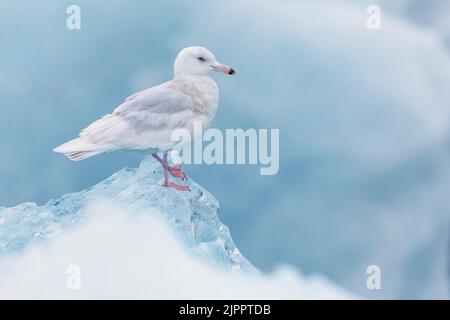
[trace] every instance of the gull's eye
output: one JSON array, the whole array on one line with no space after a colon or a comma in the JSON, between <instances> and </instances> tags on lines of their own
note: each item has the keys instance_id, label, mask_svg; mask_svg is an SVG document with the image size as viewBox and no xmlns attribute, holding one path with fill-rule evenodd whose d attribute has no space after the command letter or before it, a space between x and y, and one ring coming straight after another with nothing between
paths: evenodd
<instances>
[{"instance_id":1,"label":"gull's eye","mask_svg":"<svg viewBox=\"0 0 450 320\"><path fill-rule=\"evenodd\" d=\"M198 57L197 59L202 62L205 62L207 60L203 57Z\"/></svg>"}]
</instances>

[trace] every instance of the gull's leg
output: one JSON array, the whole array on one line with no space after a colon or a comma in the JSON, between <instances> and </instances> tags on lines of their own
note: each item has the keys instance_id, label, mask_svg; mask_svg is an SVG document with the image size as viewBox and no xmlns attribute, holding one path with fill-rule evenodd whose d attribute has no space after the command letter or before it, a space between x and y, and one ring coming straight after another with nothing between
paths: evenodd
<instances>
[{"instance_id":1,"label":"gull's leg","mask_svg":"<svg viewBox=\"0 0 450 320\"><path fill-rule=\"evenodd\" d=\"M162 163L164 171L164 186L167 187L169 186L168 177L168 170L167 157L167 153L164 153L163 158L161 163Z\"/></svg>"},{"instance_id":2,"label":"gull's leg","mask_svg":"<svg viewBox=\"0 0 450 320\"><path fill-rule=\"evenodd\" d=\"M174 177L178 177L182 179L183 180L187 180L187 176L182 169L180 165L177 164L172 166L169 166L167 162L167 168L169 173ZM155 153L151 155L164 166L163 159L161 159L157 153ZM164 154L167 155L167 153Z\"/></svg>"},{"instance_id":3,"label":"gull's leg","mask_svg":"<svg viewBox=\"0 0 450 320\"><path fill-rule=\"evenodd\" d=\"M164 186L167 187L169 186L168 177L168 171L167 156L167 152L166 154L165 152L162 160L157 153L152 154L152 156L159 162L160 162L163 167L164 175Z\"/></svg>"},{"instance_id":4,"label":"gull's leg","mask_svg":"<svg viewBox=\"0 0 450 320\"><path fill-rule=\"evenodd\" d=\"M163 165L163 161L159 156L157 153L153 153L152 156L159 162Z\"/></svg>"},{"instance_id":5,"label":"gull's leg","mask_svg":"<svg viewBox=\"0 0 450 320\"><path fill-rule=\"evenodd\" d=\"M170 183L168 180L168 172L170 172L170 171L167 159L167 152L165 152L161 161L162 164L164 169L164 186L167 188L172 188L178 190L190 190L189 186L181 185L179 185L171 181Z\"/></svg>"},{"instance_id":6,"label":"gull's leg","mask_svg":"<svg viewBox=\"0 0 450 320\"><path fill-rule=\"evenodd\" d=\"M172 176L181 178L182 180L186 180L188 179L187 176L182 169L180 165L176 164L177 165L169 166L168 165L168 169Z\"/></svg>"}]
</instances>

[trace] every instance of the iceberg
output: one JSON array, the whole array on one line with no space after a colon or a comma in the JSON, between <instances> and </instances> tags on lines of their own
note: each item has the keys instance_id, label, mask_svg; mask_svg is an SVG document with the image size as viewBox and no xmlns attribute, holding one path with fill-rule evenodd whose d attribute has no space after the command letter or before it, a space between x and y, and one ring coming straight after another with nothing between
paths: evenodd
<instances>
[{"instance_id":1,"label":"iceberg","mask_svg":"<svg viewBox=\"0 0 450 320\"><path fill-rule=\"evenodd\" d=\"M124 168L98 184L80 192L68 194L40 206L34 203L24 203L12 208L0 208L0 299L219 299L353 299L358 298L319 274L312 274L306 277L293 267L281 264L270 274L262 274L238 250L227 227L219 220L219 204L215 197L192 180L187 180L192 192L162 188L163 176L161 166L150 157L145 159L138 168Z\"/></svg>"},{"instance_id":2,"label":"iceberg","mask_svg":"<svg viewBox=\"0 0 450 320\"><path fill-rule=\"evenodd\" d=\"M119 204L126 207L130 213L151 209L161 215L174 230L186 247L195 255L214 265L245 272L257 272L256 268L241 254L234 243L229 230L219 219L219 203L211 194L192 180L187 180L192 192L181 192L176 190L163 188L162 183L163 176L161 166L150 157L144 160L138 168L124 168L98 184L80 192L67 194L42 206L32 203L24 203L12 208L6 208L0 207L0 258L9 253L18 253L34 243L47 242L59 234L71 228L87 219L87 209L91 203L98 201Z\"/></svg>"}]
</instances>

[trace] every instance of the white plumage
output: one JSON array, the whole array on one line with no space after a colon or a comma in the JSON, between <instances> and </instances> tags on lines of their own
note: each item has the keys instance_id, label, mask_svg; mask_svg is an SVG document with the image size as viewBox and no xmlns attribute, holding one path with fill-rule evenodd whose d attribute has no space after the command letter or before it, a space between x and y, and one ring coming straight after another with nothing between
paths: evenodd
<instances>
[{"instance_id":1,"label":"white plumage","mask_svg":"<svg viewBox=\"0 0 450 320\"><path fill-rule=\"evenodd\" d=\"M192 132L194 121L202 121L204 127L208 127L215 115L217 109L219 92L216 84L212 78L208 75L210 71L218 71L234 75L234 70L227 66L219 64L212 53L204 47L190 47L182 50L177 56L174 66L174 78L167 82L136 93L127 98L113 113L107 115L91 124L81 132L79 138L67 142L57 147L53 151L65 154L70 159L76 161L85 159L106 152L118 150L131 150L144 151L154 154L171 150L177 144L170 139L173 130L181 128L186 129Z\"/></svg>"}]
</instances>

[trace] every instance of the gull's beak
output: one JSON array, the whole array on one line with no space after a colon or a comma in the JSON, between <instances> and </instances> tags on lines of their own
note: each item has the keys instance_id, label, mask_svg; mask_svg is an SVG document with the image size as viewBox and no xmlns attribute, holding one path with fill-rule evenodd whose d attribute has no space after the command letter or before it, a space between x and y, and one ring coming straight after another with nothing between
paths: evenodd
<instances>
[{"instance_id":1,"label":"gull's beak","mask_svg":"<svg viewBox=\"0 0 450 320\"><path fill-rule=\"evenodd\" d=\"M221 72L228 74L233 75L235 74L235 70L232 68L228 66L220 64L215 64L217 65L212 65L211 67L214 71Z\"/></svg>"}]
</instances>

